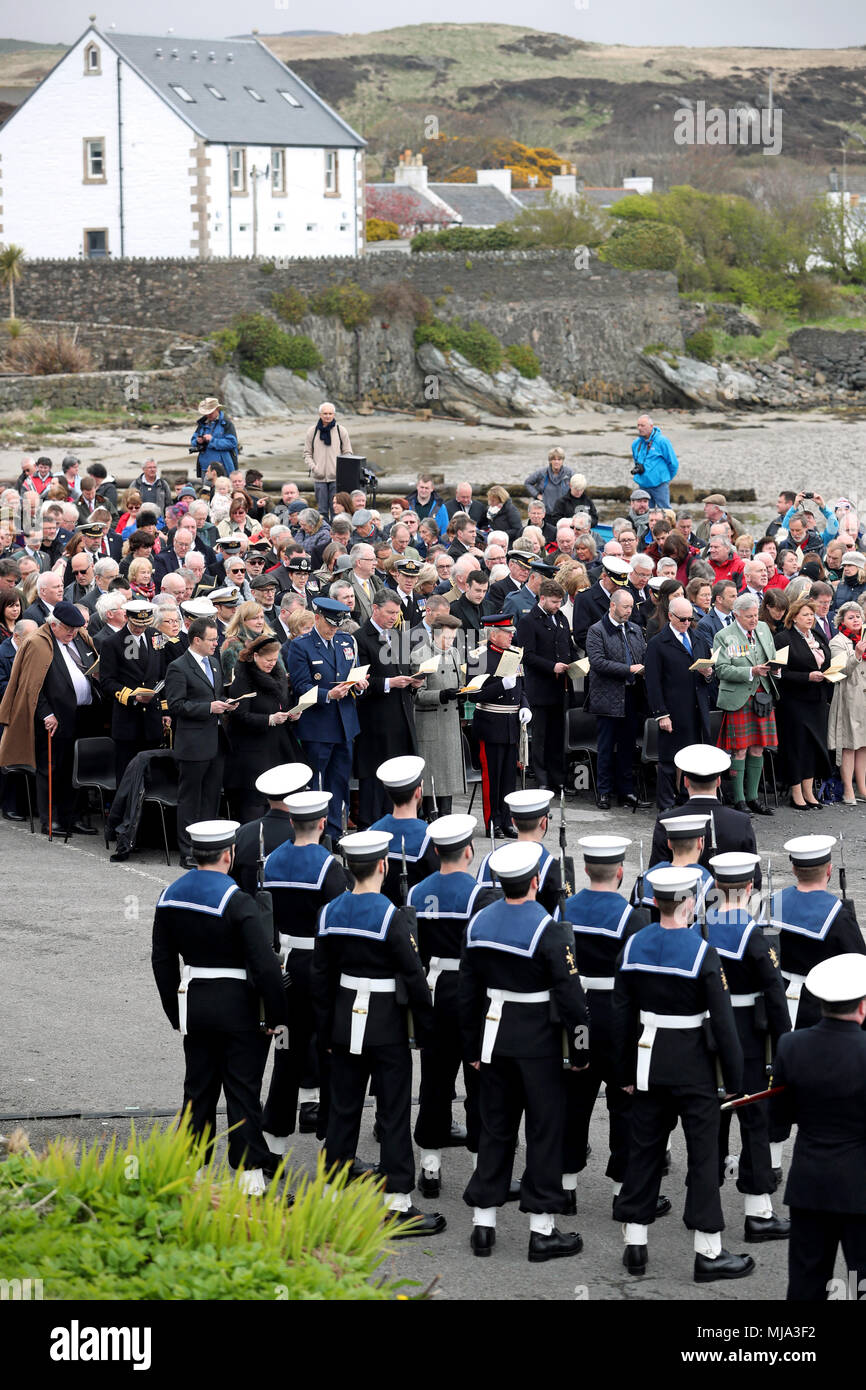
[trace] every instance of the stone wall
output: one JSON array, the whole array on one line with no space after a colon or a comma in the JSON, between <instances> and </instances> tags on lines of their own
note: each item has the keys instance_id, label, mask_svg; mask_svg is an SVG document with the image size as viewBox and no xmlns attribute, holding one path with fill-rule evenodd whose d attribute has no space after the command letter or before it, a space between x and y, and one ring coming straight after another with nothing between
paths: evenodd
<instances>
[{"instance_id":1,"label":"stone wall","mask_svg":"<svg viewBox=\"0 0 866 1390\"><path fill-rule=\"evenodd\" d=\"M854 330L846 331L836 331L814 328L802 328L793 333L789 340L790 353L797 363L818 374L834 385L847 389L860 390L866 388L866 332Z\"/></svg>"},{"instance_id":2,"label":"stone wall","mask_svg":"<svg viewBox=\"0 0 866 1390\"><path fill-rule=\"evenodd\" d=\"M96 323L72 321L28 319L27 327L50 334L59 332L74 336L77 343L93 353L94 365L101 371L128 369L149 370L162 366L165 353L175 349L178 356L194 348L195 338L170 329L135 327L125 324Z\"/></svg>"},{"instance_id":3,"label":"stone wall","mask_svg":"<svg viewBox=\"0 0 866 1390\"><path fill-rule=\"evenodd\" d=\"M132 371L96 372L34 376L0 376L0 410L29 410L35 407L106 410L129 408L134 412L137 405L163 411L181 411L187 416L194 415L198 400L212 392L216 374L208 355L187 367L142 372Z\"/></svg>"}]
</instances>

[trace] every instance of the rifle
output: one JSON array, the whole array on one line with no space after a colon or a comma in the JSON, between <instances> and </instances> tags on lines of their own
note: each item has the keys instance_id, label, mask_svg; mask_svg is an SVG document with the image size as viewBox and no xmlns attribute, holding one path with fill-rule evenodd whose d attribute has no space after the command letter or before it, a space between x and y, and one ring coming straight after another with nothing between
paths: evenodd
<instances>
[{"instance_id":1,"label":"rifle","mask_svg":"<svg viewBox=\"0 0 866 1390\"><path fill-rule=\"evenodd\" d=\"M852 900L847 897L847 874L844 859L844 834L840 832L839 837L840 851L839 874L839 884L843 903L854 913L854 904Z\"/></svg>"},{"instance_id":2,"label":"rifle","mask_svg":"<svg viewBox=\"0 0 866 1390\"><path fill-rule=\"evenodd\" d=\"M430 775L431 796L433 807L434 818L438 818L438 808L435 789L435 777L431 769Z\"/></svg>"},{"instance_id":3,"label":"rifle","mask_svg":"<svg viewBox=\"0 0 866 1390\"><path fill-rule=\"evenodd\" d=\"M639 908L643 905L644 889L644 861L643 842L641 838L639 842L639 871L635 887L636 906Z\"/></svg>"},{"instance_id":4,"label":"rifle","mask_svg":"<svg viewBox=\"0 0 866 1390\"><path fill-rule=\"evenodd\" d=\"M560 813L559 826L560 870L563 890L567 899L575 890L575 869L573 857L567 856L567 841L565 821L564 796L564 789L560 789L559 798L559 809Z\"/></svg>"},{"instance_id":5,"label":"rifle","mask_svg":"<svg viewBox=\"0 0 866 1390\"><path fill-rule=\"evenodd\" d=\"M755 1023L757 1028L762 1025L765 1036L765 1072L768 1078L772 1078L773 1064L773 1042L769 1027L769 1022L767 1016L765 996L762 995L755 1005ZM771 856L768 854L766 875L767 879L767 895L763 913L764 922L761 930L769 929L771 925L772 899L772 871Z\"/></svg>"},{"instance_id":6,"label":"rifle","mask_svg":"<svg viewBox=\"0 0 866 1390\"><path fill-rule=\"evenodd\" d=\"M711 1019L707 1018L704 1021L704 1035L708 1046L715 1058L717 1093L719 1099L723 1101L726 1091L717 1046L712 1030ZM706 911L706 896L703 890L703 880L699 877L696 892L696 915L702 939L709 944L709 932Z\"/></svg>"},{"instance_id":7,"label":"rifle","mask_svg":"<svg viewBox=\"0 0 866 1390\"><path fill-rule=\"evenodd\" d=\"M785 1086L770 1086L769 1088L761 1092L745 1095L727 1102L721 1106L721 1111L731 1111L781 1093L787 1089Z\"/></svg>"},{"instance_id":8,"label":"rifle","mask_svg":"<svg viewBox=\"0 0 866 1390\"><path fill-rule=\"evenodd\" d=\"M528 724L525 723L520 725L519 740L519 758L521 765L521 776L522 790L526 790L526 785L527 765L529 757L529 741Z\"/></svg>"},{"instance_id":9,"label":"rifle","mask_svg":"<svg viewBox=\"0 0 866 1390\"><path fill-rule=\"evenodd\" d=\"M405 846L405 836L401 836L401 869L399 879L399 893L401 906L405 909L410 918L410 923L414 925L417 931L417 916L414 910L408 906L409 885ZM408 1041L410 1049L415 1048L416 1044L414 1020L411 1008L407 1008Z\"/></svg>"},{"instance_id":10,"label":"rifle","mask_svg":"<svg viewBox=\"0 0 866 1390\"><path fill-rule=\"evenodd\" d=\"M264 888L264 870L265 860L263 823L259 824L259 851L256 870L257 889L255 898L261 920L267 936L271 939L274 952L278 955L283 973L283 984L286 989L289 984L289 976L286 967L287 957L283 956L279 941L279 936L274 922L272 893ZM264 1031L266 1026L264 999L259 998L259 1028Z\"/></svg>"}]
</instances>

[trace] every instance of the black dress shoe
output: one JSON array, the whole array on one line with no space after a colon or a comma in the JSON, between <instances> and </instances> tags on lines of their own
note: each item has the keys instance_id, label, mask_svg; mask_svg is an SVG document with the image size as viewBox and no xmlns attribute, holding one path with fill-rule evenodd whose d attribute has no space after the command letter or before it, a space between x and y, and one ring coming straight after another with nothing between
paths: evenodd
<instances>
[{"instance_id":1,"label":"black dress shoe","mask_svg":"<svg viewBox=\"0 0 866 1390\"><path fill-rule=\"evenodd\" d=\"M98 834L96 828L89 825L82 821L76 821L71 825L70 830L75 833L90 836Z\"/></svg>"},{"instance_id":2,"label":"black dress shoe","mask_svg":"<svg viewBox=\"0 0 866 1390\"><path fill-rule=\"evenodd\" d=\"M377 1178L380 1176L377 1164L369 1161L365 1161L356 1157L353 1161L348 1172L348 1181L353 1182L368 1177Z\"/></svg>"},{"instance_id":3,"label":"black dress shoe","mask_svg":"<svg viewBox=\"0 0 866 1390\"><path fill-rule=\"evenodd\" d=\"M131 857L131 849L118 847L115 852L110 855L110 862L115 863L123 862L127 860Z\"/></svg>"},{"instance_id":4,"label":"black dress shoe","mask_svg":"<svg viewBox=\"0 0 866 1390\"><path fill-rule=\"evenodd\" d=\"M544 1235L534 1232L530 1234L528 1257L529 1262L542 1262L552 1259L568 1257L579 1254L583 1248L582 1237L576 1233L563 1233L554 1228L550 1235Z\"/></svg>"},{"instance_id":5,"label":"black dress shoe","mask_svg":"<svg viewBox=\"0 0 866 1390\"><path fill-rule=\"evenodd\" d=\"M52 836L65 836L66 832L64 828L56 823L52 823L51 830ZM41 834L48 835L48 825L41 825Z\"/></svg>"},{"instance_id":6,"label":"black dress shoe","mask_svg":"<svg viewBox=\"0 0 866 1390\"><path fill-rule=\"evenodd\" d=\"M180 867L188 869L197 869L198 867L197 861L191 856L182 856L180 859Z\"/></svg>"},{"instance_id":7,"label":"black dress shoe","mask_svg":"<svg viewBox=\"0 0 866 1390\"><path fill-rule=\"evenodd\" d=\"M305 1102L300 1104L299 1109L299 1121L298 1128L300 1133L315 1133L317 1129L319 1117L319 1105L315 1102Z\"/></svg>"},{"instance_id":8,"label":"black dress shoe","mask_svg":"<svg viewBox=\"0 0 866 1390\"><path fill-rule=\"evenodd\" d=\"M747 807L755 814L766 816L772 816L774 813L773 809L765 802L760 801L757 799L753 799L746 802Z\"/></svg>"},{"instance_id":9,"label":"black dress shoe","mask_svg":"<svg viewBox=\"0 0 866 1390\"><path fill-rule=\"evenodd\" d=\"M781 1166L773 1168L773 1176L777 1183L781 1183L783 1176L783 1171Z\"/></svg>"},{"instance_id":10,"label":"black dress shoe","mask_svg":"<svg viewBox=\"0 0 866 1390\"><path fill-rule=\"evenodd\" d=\"M474 1226L470 1238L470 1244L473 1254L478 1257L489 1257L495 1244L496 1232L494 1227L484 1226Z\"/></svg>"},{"instance_id":11,"label":"black dress shoe","mask_svg":"<svg viewBox=\"0 0 866 1390\"><path fill-rule=\"evenodd\" d=\"M774 1214L766 1218L761 1218L749 1216L745 1217L745 1239L751 1242L757 1242L788 1239L790 1235L790 1221Z\"/></svg>"},{"instance_id":12,"label":"black dress shoe","mask_svg":"<svg viewBox=\"0 0 866 1390\"><path fill-rule=\"evenodd\" d=\"M509 1185L509 1189L506 1198L506 1202L518 1201L520 1197L521 1187L520 1179L512 1178Z\"/></svg>"},{"instance_id":13,"label":"black dress shoe","mask_svg":"<svg viewBox=\"0 0 866 1390\"><path fill-rule=\"evenodd\" d=\"M746 814L750 814L749 804L744 800L739 801L735 802L733 808L736 810Z\"/></svg>"},{"instance_id":14,"label":"black dress shoe","mask_svg":"<svg viewBox=\"0 0 866 1390\"><path fill-rule=\"evenodd\" d=\"M644 1245L627 1245L624 1250L622 1263L629 1274L641 1276L646 1273L648 1261L648 1247Z\"/></svg>"},{"instance_id":15,"label":"black dress shoe","mask_svg":"<svg viewBox=\"0 0 866 1390\"><path fill-rule=\"evenodd\" d=\"M809 803L798 804L792 800L789 803L789 809L793 809L800 812L809 810Z\"/></svg>"},{"instance_id":16,"label":"black dress shoe","mask_svg":"<svg viewBox=\"0 0 866 1390\"><path fill-rule=\"evenodd\" d=\"M496 832L497 838L503 838L513 840L518 838L517 833L513 826L500 826Z\"/></svg>"},{"instance_id":17,"label":"black dress shoe","mask_svg":"<svg viewBox=\"0 0 866 1390\"><path fill-rule=\"evenodd\" d=\"M700 1283L712 1282L717 1280L738 1279L749 1275L755 1270L755 1262L749 1254L735 1255L722 1248L719 1256L714 1259L696 1253L694 1267L694 1281Z\"/></svg>"},{"instance_id":18,"label":"black dress shoe","mask_svg":"<svg viewBox=\"0 0 866 1390\"><path fill-rule=\"evenodd\" d=\"M17 813L18 812L3 811L3 818L8 821L18 823L23 822L27 819L25 816Z\"/></svg>"},{"instance_id":19,"label":"black dress shoe","mask_svg":"<svg viewBox=\"0 0 866 1390\"><path fill-rule=\"evenodd\" d=\"M446 1228L447 1222L445 1217L437 1212L424 1214L412 1204L407 1211L401 1212L394 1211L389 1214L389 1221L398 1224L412 1220L413 1224L409 1228L393 1233L391 1239L399 1239L417 1237L424 1237L440 1233Z\"/></svg>"},{"instance_id":20,"label":"black dress shoe","mask_svg":"<svg viewBox=\"0 0 866 1390\"><path fill-rule=\"evenodd\" d=\"M656 1218L662 1217L670 1213L672 1206L671 1201L665 1196L660 1194L657 1200L655 1214Z\"/></svg>"},{"instance_id":21,"label":"black dress shoe","mask_svg":"<svg viewBox=\"0 0 866 1390\"><path fill-rule=\"evenodd\" d=\"M422 1196L429 1199L439 1197L441 1192L441 1179L439 1174L433 1175L428 1175L422 1172L418 1181L418 1189Z\"/></svg>"},{"instance_id":22,"label":"black dress shoe","mask_svg":"<svg viewBox=\"0 0 866 1390\"><path fill-rule=\"evenodd\" d=\"M609 811L611 808L610 798L606 796L601 796L596 798L596 804L598 809L604 811Z\"/></svg>"},{"instance_id":23,"label":"black dress shoe","mask_svg":"<svg viewBox=\"0 0 866 1390\"><path fill-rule=\"evenodd\" d=\"M564 1191L564 1195L567 1203L564 1215L577 1215L577 1210L576 1189L569 1189Z\"/></svg>"},{"instance_id":24,"label":"black dress shoe","mask_svg":"<svg viewBox=\"0 0 866 1390\"><path fill-rule=\"evenodd\" d=\"M648 800L642 800L633 793L619 799L619 804L630 809L634 812L638 809L648 809L651 804Z\"/></svg>"},{"instance_id":25,"label":"black dress shoe","mask_svg":"<svg viewBox=\"0 0 866 1390\"><path fill-rule=\"evenodd\" d=\"M465 1147L467 1142L468 1135L466 1127L457 1122L452 1122L449 1135L442 1145L443 1148L458 1147Z\"/></svg>"},{"instance_id":26,"label":"black dress shoe","mask_svg":"<svg viewBox=\"0 0 866 1390\"><path fill-rule=\"evenodd\" d=\"M826 809L825 803L821 800L816 802L806 802L806 805L809 810L817 810L822 811Z\"/></svg>"}]
</instances>

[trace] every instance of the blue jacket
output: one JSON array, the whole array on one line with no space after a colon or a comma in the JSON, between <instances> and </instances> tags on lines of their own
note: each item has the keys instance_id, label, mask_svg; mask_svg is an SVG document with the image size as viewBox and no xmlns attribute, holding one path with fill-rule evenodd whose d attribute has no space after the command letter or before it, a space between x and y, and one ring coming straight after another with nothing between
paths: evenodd
<instances>
[{"instance_id":1,"label":"blue jacket","mask_svg":"<svg viewBox=\"0 0 866 1390\"><path fill-rule=\"evenodd\" d=\"M208 444L198 455L197 465L199 474L203 477L210 463L217 463L223 467L227 475L234 471L237 463L237 455L238 443L232 423L221 410L216 421L209 421L203 416L197 421L196 428L190 440L191 445L195 445L203 434L210 433L212 437Z\"/></svg>"},{"instance_id":2,"label":"blue jacket","mask_svg":"<svg viewBox=\"0 0 866 1390\"><path fill-rule=\"evenodd\" d=\"M533 473L526 478L524 485L529 496L535 498L540 494L547 514L552 513L558 503L569 495L570 489L571 470L563 466L558 474L553 474L549 465Z\"/></svg>"},{"instance_id":3,"label":"blue jacket","mask_svg":"<svg viewBox=\"0 0 866 1390\"><path fill-rule=\"evenodd\" d=\"M838 534L839 521L826 505L820 510L826 522L826 526L823 532L819 534L824 545L828 544ZM791 520L796 514L796 510L792 505L785 514L781 522L783 528L787 529Z\"/></svg>"},{"instance_id":4,"label":"blue jacket","mask_svg":"<svg viewBox=\"0 0 866 1390\"><path fill-rule=\"evenodd\" d=\"M654 426L650 436L646 439L639 437L632 442L632 452L635 463L640 465L640 470L635 479L644 487L654 487L672 480L678 472L678 462L673 447L668 439L660 433L658 426Z\"/></svg>"},{"instance_id":5,"label":"blue jacket","mask_svg":"<svg viewBox=\"0 0 866 1390\"><path fill-rule=\"evenodd\" d=\"M331 687L342 682L355 664L355 645L349 634L336 632L329 645L324 642L317 630L312 631L288 644L288 673L296 701L313 687L318 690L318 702L305 709L297 725L298 733L302 741L335 744L351 742L358 733L360 727L354 696L350 693L341 700L329 701L326 696Z\"/></svg>"},{"instance_id":6,"label":"blue jacket","mask_svg":"<svg viewBox=\"0 0 866 1390\"><path fill-rule=\"evenodd\" d=\"M438 527L440 536L444 538L450 520L445 503L433 492L428 504L419 504L417 491L407 498L410 510L415 511L421 521L430 517ZM412 543L417 546L417 541Z\"/></svg>"}]
</instances>

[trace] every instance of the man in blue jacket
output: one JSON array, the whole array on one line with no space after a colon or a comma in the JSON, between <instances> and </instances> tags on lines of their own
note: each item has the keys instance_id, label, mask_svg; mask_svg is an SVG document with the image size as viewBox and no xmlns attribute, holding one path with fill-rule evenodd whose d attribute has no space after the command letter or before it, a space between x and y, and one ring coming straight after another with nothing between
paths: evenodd
<instances>
[{"instance_id":1,"label":"man in blue jacket","mask_svg":"<svg viewBox=\"0 0 866 1390\"><path fill-rule=\"evenodd\" d=\"M423 473L418 476L415 492L408 497L409 509L416 513L420 521L431 517L439 529L440 537L444 538L450 520L445 504L434 491L434 483L431 475Z\"/></svg>"},{"instance_id":2,"label":"man in blue jacket","mask_svg":"<svg viewBox=\"0 0 866 1390\"><path fill-rule=\"evenodd\" d=\"M678 462L672 445L654 424L651 416L641 415L637 422L638 437L632 444L632 452L635 466L631 469L640 487L649 492L653 505L666 508L670 506L670 493L669 484L678 472Z\"/></svg>"},{"instance_id":3,"label":"man in blue jacket","mask_svg":"<svg viewBox=\"0 0 866 1390\"><path fill-rule=\"evenodd\" d=\"M200 415L190 442L192 447L199 449L197 464L198 473L203 478L210 464L215 464L222 468L225 476L229 476L237 466L238 443L233 423L224 415L221 404L216 397L208 397L199 402L198 408Z\"/></svg>"}]
</instances>

